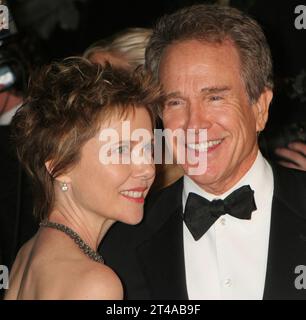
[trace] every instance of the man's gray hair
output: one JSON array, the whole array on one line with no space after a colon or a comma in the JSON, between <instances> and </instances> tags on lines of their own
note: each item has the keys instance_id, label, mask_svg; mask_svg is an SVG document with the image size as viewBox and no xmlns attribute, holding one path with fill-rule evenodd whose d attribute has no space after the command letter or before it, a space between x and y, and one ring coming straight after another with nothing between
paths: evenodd
<instances>
[{"instance_id":1,"label":"man's gray hair","mask_svg":"<svg viewBox=\"0 0 306 320\"><path fill-rule=\"evenodd\" d=\"M253 103L257 101L263 91L267 88L273 89L273 77L271 53L265 36L261 28L257 22L246 14L234 8L217 5L210 5L200 4L181 9L172 14L163 16L158 22L155 27L146 50L146 67L158 78L159 65L163 53L166 47L176 42L181 42L187 40L198 40L205 43L222 43L227 40L232 42L237 49L240 57L241 65L241 75L245 85L250 102Z\"/></svg>"}]
</instances>

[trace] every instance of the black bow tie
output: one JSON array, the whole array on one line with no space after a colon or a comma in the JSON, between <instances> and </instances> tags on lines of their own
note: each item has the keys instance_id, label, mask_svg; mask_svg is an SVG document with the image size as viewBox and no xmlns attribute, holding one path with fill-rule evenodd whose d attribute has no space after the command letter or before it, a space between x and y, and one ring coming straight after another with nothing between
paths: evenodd
<instances>
[{"instance_id":1,"label":"black bow tie","mask_svg":"<svg viewBox=\"0 0 306 320\"><path fill-rule=\"evenodd\" d=\"M189 193L185 207L184 218L185 223L191 233L196 241L202 237L220 216L227 214L240 219L251 219L252 212L257 209L254 198L254 192L249 185L241 187L233 192L223 200L221 199L210 201L194 193Z\"/></svg>"}]
</instances>

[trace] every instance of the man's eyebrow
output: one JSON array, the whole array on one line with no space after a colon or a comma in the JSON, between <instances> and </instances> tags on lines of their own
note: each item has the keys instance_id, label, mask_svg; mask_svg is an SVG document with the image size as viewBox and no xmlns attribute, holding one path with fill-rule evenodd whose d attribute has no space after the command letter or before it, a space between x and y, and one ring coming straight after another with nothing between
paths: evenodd
<instances>
[{"instance_id":1,"label":"man's eyebrow","mask_svg":"<svg viewBox=\"0 0 306 320\"><path fill-rule=\"evenodd\" d=\"M216 87L212 86L214 87L206 87L201 89L201 93L208 94L217 93L226 92L224 91L229 91L232 89L228 86L224 86L220 87L214 86Z\"/></svg>"},{"instance_id":2,"label":"man's eyebrow","mask_svg":"<svg viewBox=\"0 0 306 320\"><path fill-rule=\"evenodd\" d=\"M201 93L208 94L226 92L224 91L229 91L232 89L228 86L224 86L216 87L218 86L213 86L211 87L206 87L201 89ZM167 94L164 95L166 101L167 100L173 98L180 98L185 99L179 91L174 91L176 92L171 92Z\"/></svg>"}]
</instances>

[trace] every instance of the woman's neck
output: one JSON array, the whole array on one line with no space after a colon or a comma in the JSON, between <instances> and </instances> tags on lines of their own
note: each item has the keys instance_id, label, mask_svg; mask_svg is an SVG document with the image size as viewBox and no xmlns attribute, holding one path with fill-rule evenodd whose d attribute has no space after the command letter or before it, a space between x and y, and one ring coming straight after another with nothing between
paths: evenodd
<instances>
[{"instance_id":1,"label":"woman's neck","mask_svg":"<svg viewBox=\"0 0 306 320\"><path fill-rule=\"evenodd\" d=\"M83 211L78 211L74 208L68 208L62 205L56 204L48 219L53 222L59 223L64 225L68 227L78 234L82 240L88 244L92 249L96 251L101 241L111 226L114 222L114 221L97 215L88 213Z\"/></svg>"}]
</instances>

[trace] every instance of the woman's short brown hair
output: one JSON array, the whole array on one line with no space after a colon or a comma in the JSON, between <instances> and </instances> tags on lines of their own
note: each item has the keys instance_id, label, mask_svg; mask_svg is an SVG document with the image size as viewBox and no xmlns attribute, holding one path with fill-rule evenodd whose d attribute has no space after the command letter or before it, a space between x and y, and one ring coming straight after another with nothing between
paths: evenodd
<instances>
[{"instance_id":1,"label":"woman's short brown hair","mask_svg":"<svg viewBox=\"0 0 306 320\"><path fill-rule=\"evenodd\" d=\"M18 156L33 181L34 191L34 214L41 219L46 218L52 209L54 201L54 180L79 162L81 147L98 132L101 122L115 116L122 118L132 109L143 107L147 109L154 125L155 116L154 111L154 105L159 103L162 98L159 87L154 84L151 77L140 70L131 73L126 70L112 67L108 64L104 66L92 63L84 58L68 58L61 62L57 62L43 68L31 81L28 95L23 106L18 111L13 119L12 125L13 129L13 136L16 143ZM47 161L51 161L51 169L49 173L45 165Z\"/></svg>"}]
</instances>

